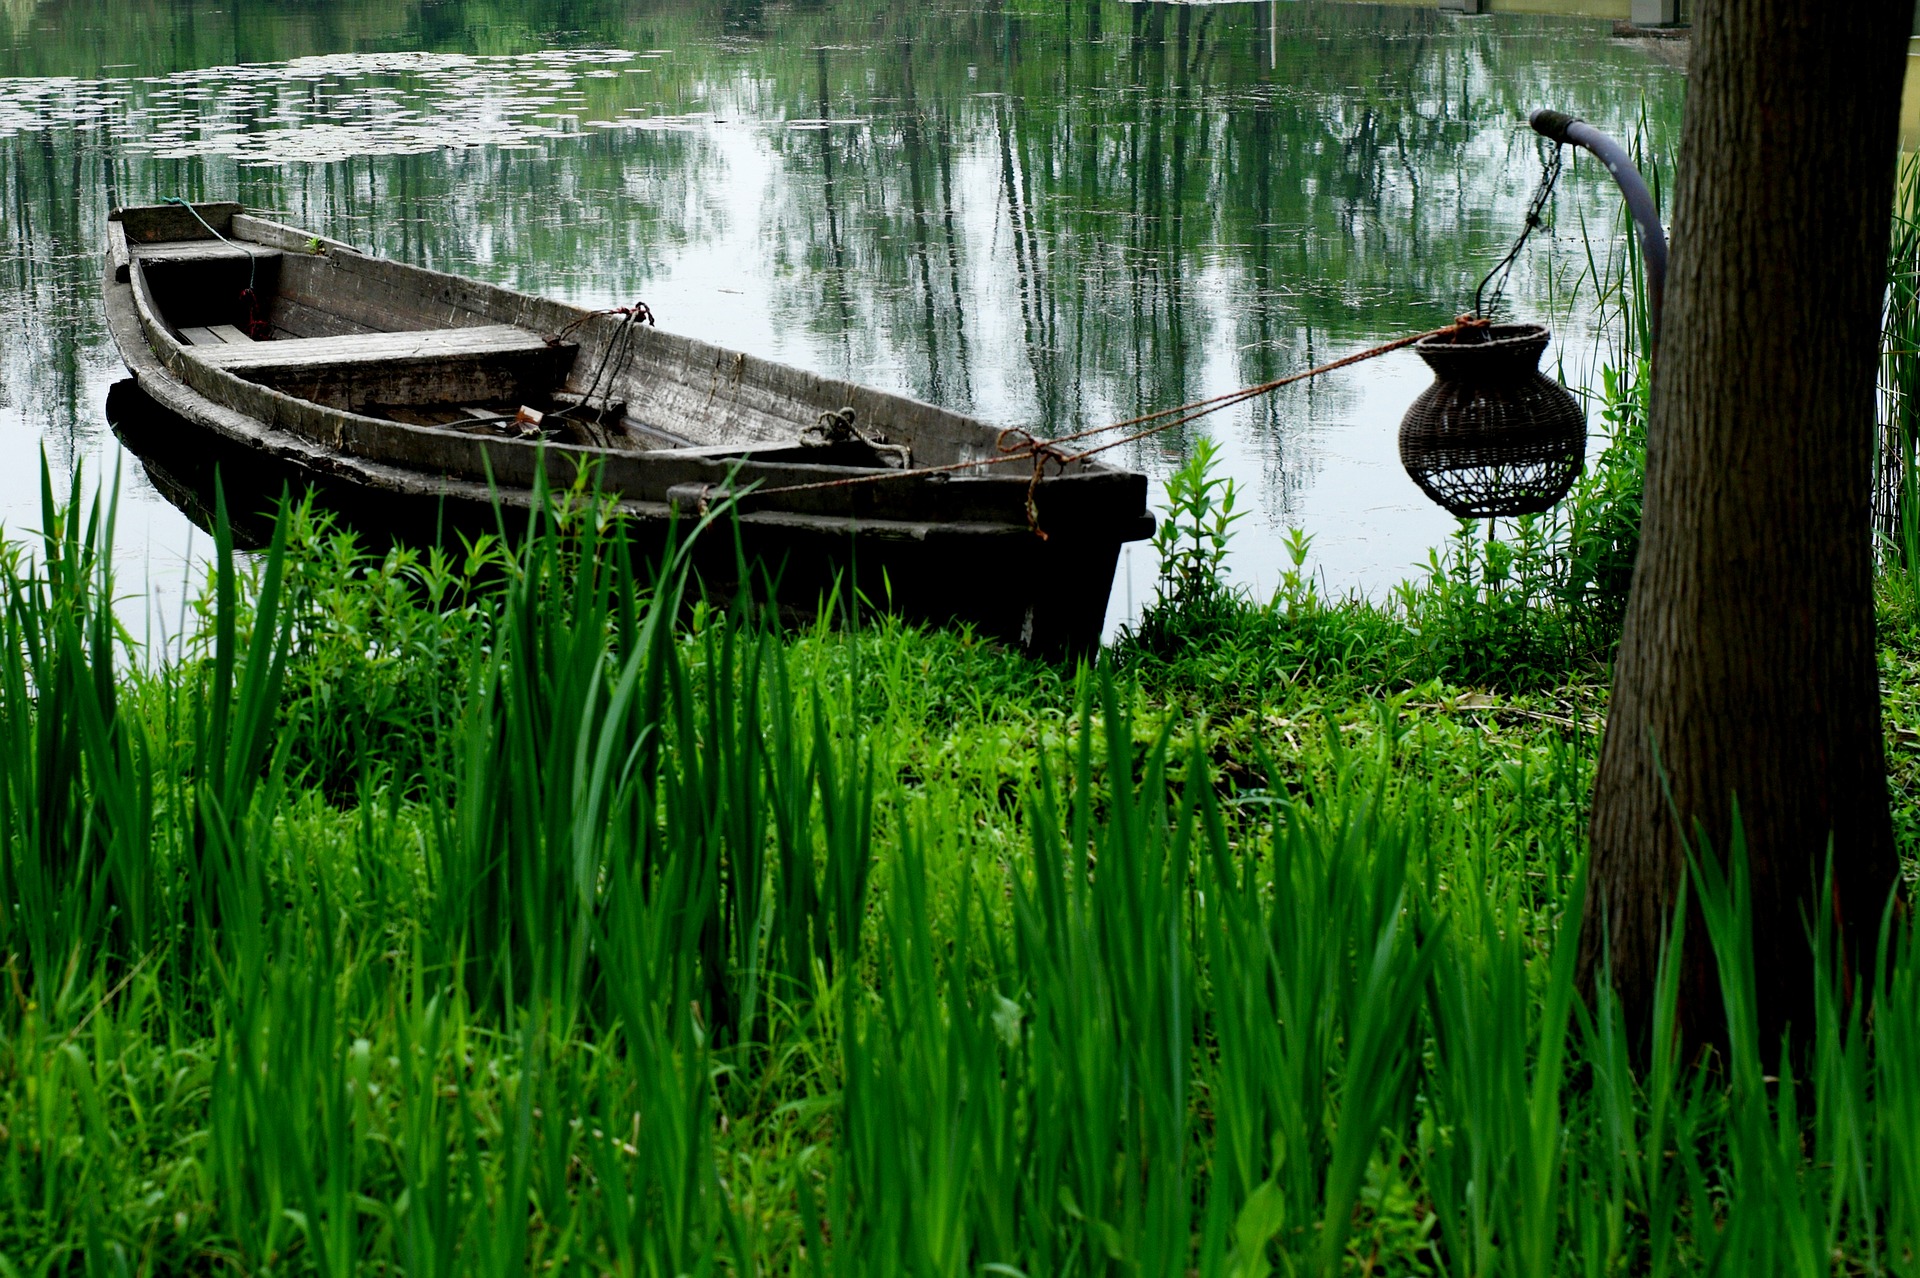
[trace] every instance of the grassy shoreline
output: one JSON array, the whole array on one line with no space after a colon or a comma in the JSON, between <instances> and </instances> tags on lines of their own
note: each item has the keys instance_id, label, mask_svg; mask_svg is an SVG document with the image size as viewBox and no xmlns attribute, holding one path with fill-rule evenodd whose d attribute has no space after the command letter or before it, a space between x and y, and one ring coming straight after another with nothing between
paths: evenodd
<instances>
[{"instance_id":1,"label":"grassy shoreline","mask_svg":"<svg viewBox=\"0 0 1920 1278\"><path fill-rule=\"evenodd\" d=\"M1919 974L1904 931L1894 939L1871 1035L1827 992L1805 1082L1784 1074L1778 1045L1738 1041L1731 1057L1629 1068L1616 1008L1574 998L1570 963L1605 668L1556 631L1528 562L1463 542L1396 606L1321 600L1302 570L1270 607L1219 597L1076 672L885 619L776 635L728 610L682 606L683 577L641 583L580 509L515 553L370 558L307 511L282 521L286 542L250 564L221 548L194 644L170 664L130 662L112 620L106 515L48 497L48 540L6 545L0 753L0 1272L1456 1273L1915 1272L1920 1236ZM1890 742L1902 839L1914 831L1920 628L1892 579L1883 605ZM1532 644L1508 687L1457 675L1497 637Z\"/></svg>"}]
</instances>

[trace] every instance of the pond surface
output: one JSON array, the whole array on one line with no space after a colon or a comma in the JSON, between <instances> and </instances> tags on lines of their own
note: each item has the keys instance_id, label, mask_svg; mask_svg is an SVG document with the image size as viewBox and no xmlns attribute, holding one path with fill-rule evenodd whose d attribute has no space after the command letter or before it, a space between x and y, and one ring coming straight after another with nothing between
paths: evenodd
<instances>
[{"instance_id":1,"label":"pond surface","mask_svg":"<svg viewBox=\"0 0 1920 1278\"><path fill-rule=\"evenodd\" d=\"M0 496L0 520L16 534L39 526L39 452L56 474L123 475L122 583L172 601L199 536L120 450L102 411L108 387L123 374L98 307L107 208L175 196L236 200L376 252L598 307L645 299L665 327L821 372L886 387L1044 434L1076 430L1265 380L1451 319L1516 234L1541 164L1525 113L1550 104L1671 153L1683 81L1671 43L1614 39L1607 20L1538 14L1445 15L1424 7L1267 2L1208 6L1029 0L928 5L921 0L329 0L328 4L223 0L0 0ZM1232 572L1262 594L1276 585L1289 527L1315 534L1311 564L1335 590L1384 591L1454 527L1399 470L1394 428L1428 375L1405 351L1207 419L1249 512L1233 545ZM1551 233L1534 237L1513 276L1508 314L1553 319L1560 339L1546 358L1577 386L1603 357L1587 254L1618 254L1624 231L1610 183L1583 157L1560 180ZM1153 552L1134 545L1113 590L1112 626L1152 597ZM1199 425L1132 446L1125 460L1161 479L1191 450Z\"/></svg>"}]
</instances>

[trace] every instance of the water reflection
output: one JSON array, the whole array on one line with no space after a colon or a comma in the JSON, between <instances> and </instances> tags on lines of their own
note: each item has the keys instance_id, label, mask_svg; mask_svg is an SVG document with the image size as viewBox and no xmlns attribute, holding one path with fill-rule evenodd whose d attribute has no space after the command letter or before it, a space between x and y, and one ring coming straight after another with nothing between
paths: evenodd
<instances>
[{"instance_id":1,"label":"water reflection","mask_svg":"<svg viewBox=\"0 0 1920 1278\"><path fill-rule=\"evenodd\" d=\"M170 196L233 197L385 254L599 306L645 297L669 328L1048 432L1075 429L1250 383L1450 317L1514 231L1539 165L1523 113L1549 102L1626 133L1644 118L1658 147L1676 131L1681 72L1597 22L1523 16L1453 19L1423 7L1259 3L1213 6L987 0L937 13L909 0L694 4L654 0L351 0L322 6L107 0L36 5L0 0L0 307L19 318L0 345L0 518L17 528L37 519L36 447L61 467L115 453L100 407L117 365L96 311L98 257L108 205ZM1408 355L1213 420L1255 513L1237 548L1236 571L1270 589L1288 524L1319 531L1316 560L1336 585L1391 582L1450 526L1397 470L1391 427L1426 378ZM1557 238L1528 257L1514 287L1515 308L1538 316L1579 274L1582 220L1605 249L1619 239L1610 189L1585 160L1561 184ZM1164 474L1191 442L1169 436L1138 447L1132 462ZM1572 373L1585 366L1587 297L1560 324ZM154 507L150 536L176 554L187 525ZM1132 599L1145 602L1152 565L1136 550Z\"/></svg>"}]
</instances>

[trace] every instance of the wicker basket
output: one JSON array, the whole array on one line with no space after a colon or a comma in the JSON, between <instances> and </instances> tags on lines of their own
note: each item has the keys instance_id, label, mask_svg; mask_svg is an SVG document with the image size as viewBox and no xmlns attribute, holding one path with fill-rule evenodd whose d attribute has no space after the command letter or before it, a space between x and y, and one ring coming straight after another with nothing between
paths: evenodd
<instances>
[{"instance_id":1,"label":"wicker basket","mask_svg":"<svg viewBox=\"0 0 1920 1278\"><path fill-rule=\"evenodd\" d=\"M1436 381L1408 408L1399 433L1400 458L1411 479L1435 502L1461 518L1521 515L1546 511L1566 494L1583 468L1586 439L1585 414L1567 389L1540 372L1537 364L1549 341L1549 331L1542 325L1506 325L1460 331L1419 341L1414 347L1435 373Z\"/></svg>"}]
</instances>

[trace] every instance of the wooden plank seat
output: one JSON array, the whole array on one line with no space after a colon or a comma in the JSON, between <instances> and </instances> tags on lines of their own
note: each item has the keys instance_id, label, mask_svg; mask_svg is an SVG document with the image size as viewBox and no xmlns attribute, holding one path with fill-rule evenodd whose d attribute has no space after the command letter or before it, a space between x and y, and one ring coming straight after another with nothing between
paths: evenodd
<instances>
[{"instance_id":1,"label":"wooden plank seat","mask_svg":"<svg viewBox=\"0 0 1920 1278\"><path fill-rule=\"evenodd\" d=\"M540 335L514 326L497 324L470 327L361 334L221 345L194 352L208 362L231 370L272 368L325 368L354 364L422 360L489 360L510 356L548 353L555 349Z\"/></svg>"},{"instance_id":2,"label":"wooden plank seat","mask_svg":"<svg viewBox=\"0 0 1920 1278\"><path fill-rule=\"evenodd\" d=\"M144 264L201 263L230 261L264 263L280 259L283 255L282 250L256 245L210 240L176 241L130 246L131 257Z\"/></svg>"},{"instance_id":3,"label":"wooden plank seat","mask_svg":"<svg viewBox=\"0 0 1920 1278\"><path fill-rule=\"evenodd\" d=\"M182 327L179 331L182 338L192 345L205 346L252 343L255 339L233 324L218 324L202 327Z\"/></svg>"},{"instance_id":4,"label":"wooden plank seat","mask_svg":"<svg viewBox=\"0 0 1920 1278\"><path fill-rule=\"evenodd\" d=\"M537 333L511 325L497 324L457 328L357 334L192 346L193 355L207 363L300 398L335 407L358 409L370 404L537 402L559 386L578 349L574 343L551 344Z\"/></svg>"}]
</instances>

